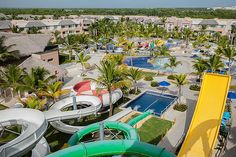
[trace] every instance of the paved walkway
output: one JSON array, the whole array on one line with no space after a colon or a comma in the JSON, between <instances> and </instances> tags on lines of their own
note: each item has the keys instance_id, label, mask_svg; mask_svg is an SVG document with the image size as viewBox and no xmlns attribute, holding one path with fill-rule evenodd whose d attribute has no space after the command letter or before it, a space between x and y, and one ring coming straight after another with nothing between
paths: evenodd
<instances>
[{"instance_id":1,"label":"paved walkway","mask_svg":"<svg viewBox=\"0 0 236 157\"><path fill-rule=\"evenodd\" d=\"M176 122L175 123L158 145L159 146L163 147L169 151L174 152L179 141L182 140L184 134L187 130L190 124L195 107L197 98L198 96L198 92L192 91L189 90L189 85L187 85L183 87L183 95L185 98L184 102L185 101L189 109L185 112L181 112L174 110L172 105L162 116L162 118L172 121ZM150 82L146 81L141 81L138 84L141 89L146 90L144 89L149 89L154 90L158 92L162 92L163 91L159 88L155 88L150 86ZM173 95L177 95L178 93L178 88L173 84L171 84L165 92ZM155 77L154 79L159 82L164 80L169 82L171 81L166 78L166 76L163 76L159 77ZM189 81L192 82L194 81L194 77L188 77Z\"/></svg>"},{"instance_id":2,"label":"paved walkway","mask_svg":"<svg viewBox=\"0 0 236 157\"><path fill-rule=\"evenodd\" d=\"M236 103L235 99L232 103L232 124L231 131L229 136L227 145L225 153L223 156L224 157L235 157L236 155Z\"/></svg>"}]
</instances>

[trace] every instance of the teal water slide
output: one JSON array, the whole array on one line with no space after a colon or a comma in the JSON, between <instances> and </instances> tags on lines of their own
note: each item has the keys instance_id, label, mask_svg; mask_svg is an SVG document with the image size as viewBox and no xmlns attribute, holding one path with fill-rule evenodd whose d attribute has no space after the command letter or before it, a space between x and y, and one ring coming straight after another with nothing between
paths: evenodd
<instances>
[{"instance_id":1,"label":"teal water slide","mask_svg":"<svg viewBox=\"0 0 236 157\"><path fill-rule=\"evenodd\" d=\"M133 140L107 140L103 141L99 141L87 143L82 143L79 145L73 146L63 150L61 150L52 154L51 154L46 157L99 157L109 155L120 155L124 154L131 155L139 155L149 157L174 157L176 156L167 151L166 152L164 148L157 147L153 145Z\"/></svg>"},{"instance_id":2,"label":"teal water slide","mask_svg":"<svg viewBox=\"0 0 236 157\"><path fill-rule=\"evenodd\" d=\"M103 123L104 127L104 128L109 129L115 129L124 133L125 139L134 140L139 141L139 137L136 131L136 129L127 124L115 121L108 121ZM100 126L100 124L99 123L96 123L92 124L83 129L82 129L74 134L72 136L69 140L68 142L69 146L73 146L78 144L78 143L84 136L88 134L99 130Z\"/></svg>"},{"instance_id":3,"label":"teal water slide","mask_svg":"<svg viewBox=\"0 0 236 157\"><path fill-rule=\"evenodd\" d=\"M131 125L129 126L134 126L136 124L140 121L142 120L153 113L152 111L148 111L130 120L127 124Z\"/></svg>"},{"instance_id":4,"label":"teal water slide","mask_svg":"<svg viewBox=\"0 0 236 157\"><path fill-rule=\"evenodd\" d=\"M157 147L153 145L138 141L140 140L135 128L132 127L138 122L153 113L148 111L138 116L131 120L127 124L119 122L112 122L108 121L103 124L105 129L114 129L123 132L124 136L125 136L125 140L111 140L99 141L87 143L79 143L82 138L86 135L99 130L101 124L97 123L92 124L81 130L77 132L69 139L68 144L70 147L59 151L49 155L46 157L65 157L63 156L70 157L99 157L109 155L119 155L123 154L138 155L152 157L175 157L175 155L167 151L163 148Z\"/></svg>"}]
</instances>

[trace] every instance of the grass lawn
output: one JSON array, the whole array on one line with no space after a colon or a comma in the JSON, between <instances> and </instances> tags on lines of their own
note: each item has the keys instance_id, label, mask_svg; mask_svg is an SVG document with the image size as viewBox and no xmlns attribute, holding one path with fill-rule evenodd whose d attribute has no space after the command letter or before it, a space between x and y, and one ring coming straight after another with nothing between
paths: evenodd
<instances>
[{"instance_id":1,"label":"grass lawn","mask_svg":"<svg viewBox=\"0 0 236 157\"><path fill-rule=\"evenodd\" d=\"M137 130L140 137L141 141L152 144L158 144L160 141L165 135L168 129L169 130L172 126L172 122L167 120L160 119L155 117L153 117L148 120Z\"/></svg>"}]
</instances>

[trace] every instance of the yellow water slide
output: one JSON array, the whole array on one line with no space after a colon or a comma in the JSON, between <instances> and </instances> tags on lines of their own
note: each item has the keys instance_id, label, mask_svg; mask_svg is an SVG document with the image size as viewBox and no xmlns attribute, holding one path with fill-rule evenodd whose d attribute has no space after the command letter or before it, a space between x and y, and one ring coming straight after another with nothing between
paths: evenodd
<instances>
[{"instance_id":1,"label":"yellow water slide","mask_svg":"<svg viewBox=\"0 0 236 157\"><path fill-rule=\"evenodd\" d=\"M223 113L224 111L226 100L231 78L230 76L215 74L205 74L204 77L200 93L196 107L189 129L186 137L179 153L177 157L211 157L213 149L214 149L219 130Z\"/></svg>"}]
</instances>

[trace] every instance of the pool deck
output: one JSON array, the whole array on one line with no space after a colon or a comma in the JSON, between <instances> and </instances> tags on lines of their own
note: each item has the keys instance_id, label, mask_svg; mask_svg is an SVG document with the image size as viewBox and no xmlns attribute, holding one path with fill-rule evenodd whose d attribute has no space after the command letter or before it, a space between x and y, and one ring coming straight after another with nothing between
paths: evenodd
<instances>
[{"instance_id":1,"label":"pool deck","mask_svg":"<svg viewBox=\"0 0 236 157\"><path fill-rule=\"evenodd\" d=\"M159 146L166 148L168 151L175 152L177 147L179 143L182 139L190 124L195 107L197 98L198 96L198 92L189 90L189 85L187 85L183 87L183 94L186 99L182 101L185 101L189 109L185 112L180 112L173 109L173 105L167 109L161 117L161 118L166 119L172 121L176 122L175 123L158 145ZM165 92L167 94L177 95L178 91L175 85L171 84ZM156 87L150 87L150 82L146 82L142 84L141 88L154 90L161 93L161 89ZM166 76L159 76L161 77L157 77L156 76L155 81L161 82L159 81L166 81L170 82L171 81L166 78ZM194 81L194 77L190 76L189 78L188 76L189 82Z\"/></svg>"}]
</instances>

